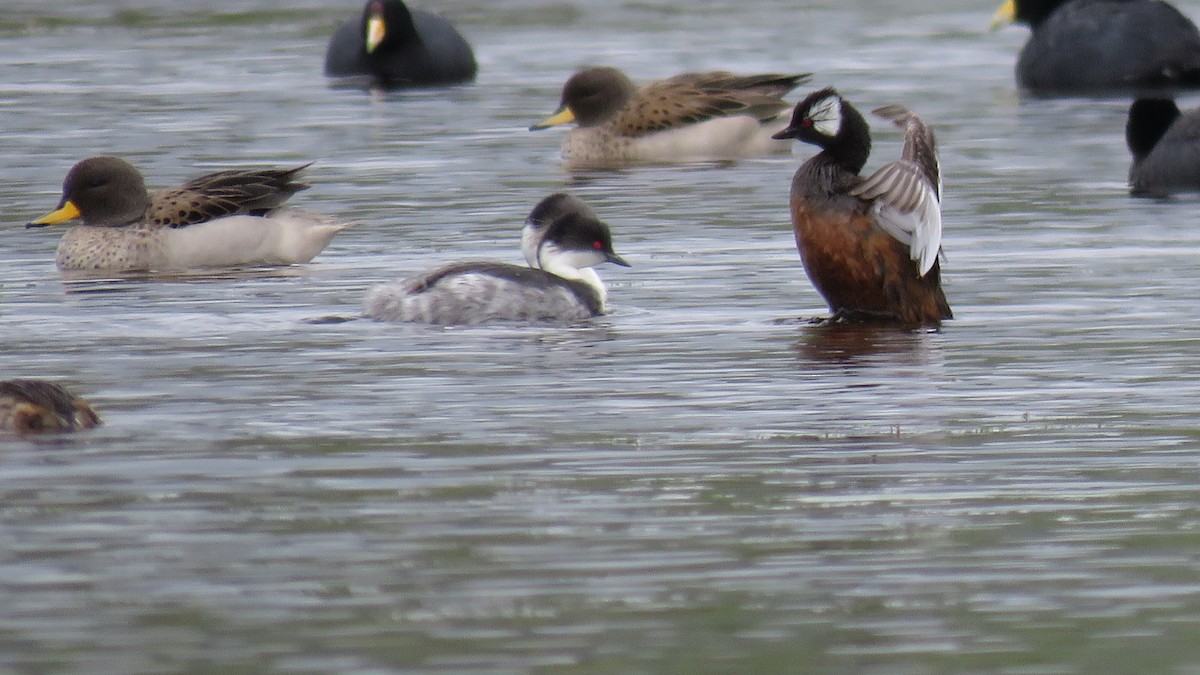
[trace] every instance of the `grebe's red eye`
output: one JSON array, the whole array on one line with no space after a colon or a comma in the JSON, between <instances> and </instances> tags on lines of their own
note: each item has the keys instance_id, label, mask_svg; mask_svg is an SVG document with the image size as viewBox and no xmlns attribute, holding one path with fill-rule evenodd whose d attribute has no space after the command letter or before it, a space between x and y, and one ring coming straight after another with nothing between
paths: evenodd
<instances>
[{"instance_id":1,"label":"grebe's red eye","mask_svg":"<svg viewBox=\"0 0 1200 675\"><path fill-rule=\"evenodd\" d=\"M601 241L597 240L593 242L593 248L596 250L600 250L603 248L603 244Z\"/></svg>"},{"instance_id":2,"label":"grebe's red eye","mask_svg":"<svg viewBox=\"0 0 1200 675\"><path fill-rule=\"evenodd\" d=\"M813 126L813 122L811 118L803 118L801 124L802 128L808 128Z\"/></svg>"}]
</instances>

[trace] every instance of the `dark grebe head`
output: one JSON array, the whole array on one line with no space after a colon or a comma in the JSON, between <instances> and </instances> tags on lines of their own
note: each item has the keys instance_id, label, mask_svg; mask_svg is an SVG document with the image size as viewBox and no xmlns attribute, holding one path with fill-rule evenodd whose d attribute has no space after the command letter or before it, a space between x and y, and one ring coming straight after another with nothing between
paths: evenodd
<instances>
[{"instance_id":1,"label":"dark grebe head","mask_svg":"<svg viewBox=\"0 0 1200 675\"><path fill-rule=\"evenodd\" d=\"M536 250L536 267L555 273L565 269L582 269L608 262L628 267L628 263L614 251L609 227L602 221L587 213L576 210L571 210L557 217L548 227Z\"/></svg>"},{"instance_id":2,"label":"dark grebe head","mask_svg":"<svg viewBox=\"0 0 1200 675\"><path fill-rule=\"evenodd\" d=\"M575 213L592 218L597 218L594 212L580 199L567 193L552 194L542 199L532 210L526 220L521 235L521 250L530 267L539 267L537 260L538 250L550 226L558 219L568 214Z\"/></svg>"},{"instance_id":3,"label":"dark grebe head","mask_svg":"<svg viewBox=\"0 0 1200 675\"><path fill-rule=\"evenodd\" d=\"M772 137L778 139L794 139L815 145L830 154L836 163L855 173L859 172L865 164L870 151L869 125L858 111L840 96L834 88L830 87L813 92L795 106L790 125Z\"/></svg>"}]
</instances>

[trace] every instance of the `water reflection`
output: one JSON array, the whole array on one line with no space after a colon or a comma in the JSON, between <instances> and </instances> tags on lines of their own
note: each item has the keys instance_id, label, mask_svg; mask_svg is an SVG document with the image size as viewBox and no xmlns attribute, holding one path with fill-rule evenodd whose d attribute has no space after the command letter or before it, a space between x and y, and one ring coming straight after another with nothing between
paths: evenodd
<instances>
[{"instance_id":1,"label":"water reflection","mask_svg":"<svg viewBox=\"0 0 1200 675\"><path fill-rule=\"evenodd\" d=\"M210 270L176 271L166 272L143 271L117 272L101 270L59 270L67 292L76 293L109 292L119 290L125 282L205 283L203 282L222 283L241 280L301 277L306 273L306 266L279 266L236 268L225 268Z\"/></svg>"},{"instance_id":2,"label":"water reflection","mask_svg":"<svg viewBox=\"0 0 1200 675\"><path fill-rule=\"evenodd\" d=\"M862 323L816 320L800 327L800 334L794 345L795 352L803 360L851 365L858 364L876 356L887 355L889 361L904 364L920 363L928 359L929 336L938 331L930 329L912 329L886 323Z\"/></svg>"}]
</instances>

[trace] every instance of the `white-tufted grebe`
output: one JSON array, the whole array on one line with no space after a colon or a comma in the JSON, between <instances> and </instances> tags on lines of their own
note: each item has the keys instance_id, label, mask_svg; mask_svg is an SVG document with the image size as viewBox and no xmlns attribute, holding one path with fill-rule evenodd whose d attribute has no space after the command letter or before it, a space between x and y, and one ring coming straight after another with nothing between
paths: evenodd
<instances>
[{"instance_id":1,"label":"white-tufted grebe","mask_svg":"<svg viewBox=\"0 0 1200 675\"><path fill-rule=\"evenodd\" d=\"M810 94L796 106L790 125L775 138L792 138L815 145L822 150L799 167L793 178L790 200L794 234L804 268L838 320L899 322L904 324L936 326L953 315L940 284L939 252L941 248L940 170L934 133L919 117L900 105L887 106L873 111L906 131L901 160L887 164L867 177L859 175L869 156L871 141L868 124L859 112L830 87Z\"/></svg>"},{"instance_id":2,"label":"white-tufted grebe","mask_svg":"<svg viewBox=\"0 0 1200 675\"><path fill-rule=\"evenodd\" d=\"M546 322L569 323L583 320L604 313L607 293L603 282L592 267L605 262L629 266L613 249L609 228L578 199L560 192L543 199L530 214L522 234L522 248L530 267L494 262L467 262L450 264L400 281L376 285L365 296L365 315L378 320L443 325L473 325L496 321L529 323Z\"/></svg>"}]
</instances>

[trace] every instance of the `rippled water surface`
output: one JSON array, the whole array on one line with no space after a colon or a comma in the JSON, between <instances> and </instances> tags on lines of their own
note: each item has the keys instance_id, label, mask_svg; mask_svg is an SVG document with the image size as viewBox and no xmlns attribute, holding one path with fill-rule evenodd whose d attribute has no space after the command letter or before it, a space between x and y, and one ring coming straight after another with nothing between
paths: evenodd
<instances>
[{"instance_id":1,"label":"rippled water surface","mask_svg":"<svg viewBox=\"0 0 1200 675\"><path fill-rule=\"evenodd\" d=\"M1200 659L1200 420L1197 200L1131 200L1127 197L1123 99L1022 100L1011 69L1025 29L986 33L991 3L648 1L455 0L437 4L474 43L482 69L477 84L445 90L384 94L328 87L320 72L326 37L359 3L130 0L70 4L10 0L0 21L0 192L6 223L0 242L0 375L59 380L94 403L107 425L72 438L0 441L0 672L599 672L1195 672ZM801 270L788 224L787 187L806 146L790 158L567 175L556 160L561 132L525 130L556 107L560 83L579 65L616 64L642 80L700 68L814 73L813 86L835 85L862 110L897 101L917 109L940 133L946 184L944 285L957 317L938 333L828 328L808 323L826 309ZM21 227L56 204L63 174L78 158L105 153L127 156L159 187L218 167L316 162L296 205L357 222L310 265L183 278L68 280L53 269L54 232ZM518 226L540 197L565 187L585 198L613 228L617 249L634 267L603 269L614 312L581 327L445 329L317 320L357 315L365 288L448 260L487 258L518 262ZM898 133L878 123L872 168L899 155Z\"/></svg>"}]
</instances>

